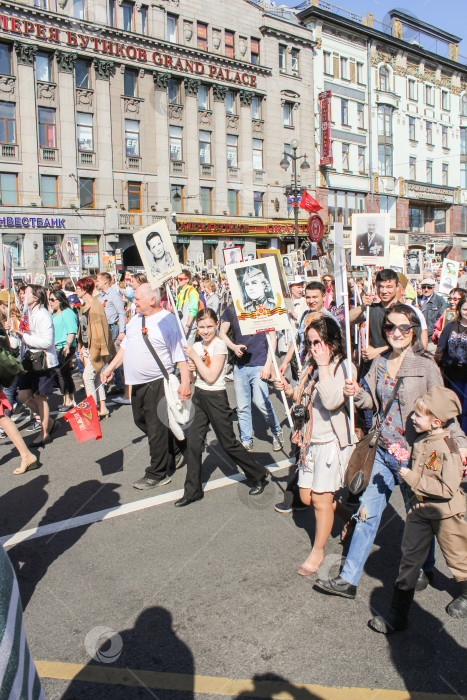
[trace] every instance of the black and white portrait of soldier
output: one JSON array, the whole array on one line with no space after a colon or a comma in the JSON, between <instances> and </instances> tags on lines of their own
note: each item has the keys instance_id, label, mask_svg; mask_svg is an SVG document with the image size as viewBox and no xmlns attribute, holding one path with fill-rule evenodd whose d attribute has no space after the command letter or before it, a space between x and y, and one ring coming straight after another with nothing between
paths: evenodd
<instances>
[{"instance_id":1,"label":"black and white portrait of soldier","mask_svg":"<svg viewBox=\"0 0 467 700\"><path fill-rule=\"evenodd\" d=\"M274 309L276 305L266 265L260 264L256 266L251 266L236 271L238 282L243 294L243 307L246 313L251 313L261 306L266 309Z\"/></svg>"},{"instance_id":2,"label":"black and white portrait of soldier","mask_svg":"<svg viewBox=\"0 0 467 700\"><path fill-rule=\"evenodd\" d=\"M241 262L243 261L242 248L237 246L236 247L226 248L223 249L224 261L225 265L227 265Z\"/></svg>"},{"instance_id":3,"label":"black and white portrait of soldier","mask_svg":"<svg viewBox=\"0 0 467 700\"><path fill-rule=\"evenodd\" d=\"M352 213L351 260L353 266L386 266L389 264L390 252L390 216L386 213Z\"/></svg>"},{"instance_id":4,"label":"black and white portrait of soldier","mask_svg":"<svg viewBox=\"0 0 467 700\"><path fill-rule=\"evenodd\" d=\"M367 231L361 233L357 236L356 249L357 256L371 256L384 257L385 253L384 251L385 241L384 236L377 232L377 224L374 222L369 222Z\"/></svg>"},{"instance_id":5,"label":"black and white portrait of soldier","mask_svg":"<svg viewBox=\"0 0 467 700\"><path fill-rule=\"evenodd\" d=\"M420 258L420 254L419 250L408 251L406 258L406 271L408 276L415 275L420 275L421 273Z\"/></svg>"},{"instance_id":6,"label":"black and white portrait of soldier","mask_svg":"<svg viewBox=\"0 0 467 700\"><path fill-rule=\"evenodd\" d=\"M150 253L149 262L150 271L151 275L156 276L174 266L171 254L165 249L163 238L161 233L157 231L151 231L146 238L146 245Z\"/></svg>"}]
</instances>

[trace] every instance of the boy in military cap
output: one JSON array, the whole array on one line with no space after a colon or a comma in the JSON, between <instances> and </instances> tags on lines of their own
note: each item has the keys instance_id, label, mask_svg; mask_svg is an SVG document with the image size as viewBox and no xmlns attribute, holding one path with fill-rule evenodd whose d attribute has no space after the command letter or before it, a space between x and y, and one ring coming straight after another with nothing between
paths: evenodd
<instances>
[{"instance_id":1,"label":"boy in military cap","mask_svg":"<svg viewBox=\"0 0 467 700\"><path fill-rule=\"evenodd\" d=\"M243 288L245 295L249 300L245 302L245 312L252 313L260 306L266 309L274 309L276 305L273 297L269 296L272 292L270 283L263 272L259 267L250 266L245 271L243 277Z\"/></svg>"},{"instance_id":2,"label":"boy in military cap","mask_svg":"<svg viewBox=\"0 0 467 700\"><path fill-rule=\"evenodd\" d=\"M464 518L466 507L465 494L460 488L464 470L461 457L449 431L444 428L445 424L460 413L462 409L457 395L449 389L437 385L431 387L416 403L412 418L416 431L421 434L414 444L411 461L411 469L399 468L399 476L410 488L411 509L407 517L402 542L402 558L389 612L386 618L377 615L369 623L373 630L386 634L406 628L409 608L412 602L420 568L426 558L434 533L449 568L461 588L460 595L447 606L446 611L452 617L467 618L467 523Z\"/></svg>"}]
</instances>

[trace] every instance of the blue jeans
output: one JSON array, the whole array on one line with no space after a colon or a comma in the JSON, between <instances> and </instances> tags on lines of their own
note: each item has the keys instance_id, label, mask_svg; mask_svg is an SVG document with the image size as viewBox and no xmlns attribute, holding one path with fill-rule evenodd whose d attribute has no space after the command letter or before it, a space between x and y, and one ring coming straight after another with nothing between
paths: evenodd
<instances>
[{"instance_id":1,"label":"blue jeans","mask_svg":"<svg viewBox=\"0 0 467 700\"><path fill-rule=\"evenodd\" d=\"M114 370L113 381L116 388L123 390L125 385L123 371L122 367L118 367L118 368ZM119 328L118 323L108 324L111 332L112 338L115 341L119 333Z\"/></svg>"},{"instance_id":2,"label":"blue jeans","mask_svg":"<svg viewBox=\"0 0 467 700\"><path fill-rule=\"evenodd\" d=\"M268 383L260 378L261 368L260 366L253 367L245 366L234 366L234 386L237 403L237 413L240 435L240 439L242 443L250 443L253 439L253 430L251 410L251 400L263 415L274 436L278 436L281 431L280 424L276 416L269 398Z\"/></svg>"},{"instance_id":3,"label":"blue jeans","mask_svg":"<svg viewBox=\"0 0 467 700\"><path fill-rule=\"evenodd\" d=\"M395 457L378 446L375 458L372 475L369 483L360 500L360 508L356 515L356 524L348 554L343 568L340 575L344 580L353 585L357 585L377 534L382 515L394 489L395 485L399 483L397 473L397 467L398 463ZM434 542L433 540L427 560L422 568L426 571L431 571L434 565ZM406 490L401 488L407 510L409 505ZM363 520L360 516L360 512L364 507L366 516ZM407 467L408 462L402 462L401 466Z\"/></svg>"},{"instance_id":4,"label":"blue jeans","mask_svg":"<svg viewBox=\"0 0 467 700\"><path fill-rule=\"evenodd\" d=\"M12 407L12 409L16 400L17 391L17 387L19 376L17 376L14 380L10 387L3 387L3 391L7 399ZM12 415L12 411L8 409L5 409L5 414L10 417Z\"/></svg>"}]
</instances>

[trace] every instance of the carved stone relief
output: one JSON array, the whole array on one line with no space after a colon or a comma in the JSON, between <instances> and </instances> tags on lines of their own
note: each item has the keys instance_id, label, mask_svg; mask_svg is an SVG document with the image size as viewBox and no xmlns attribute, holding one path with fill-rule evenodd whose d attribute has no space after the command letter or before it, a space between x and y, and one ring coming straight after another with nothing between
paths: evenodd
<instances>
[{"instance_id":1,"label":"carved stone relief","mask_svg":"<svg viewBox=\"0 0 467 700\"><path fill-rule=\"evenodd\" d=\"M15 95L15 88L16 76L8 76L0 75L0 93L6 93L11 95Z\"/></svg>"},{"instance_id":2,"label":"carved stone relief","mask_svg":"<svg viewBox=\"0 0 467 700\"><path fill-rule=\"evenodd\" d=\"M237 131L239 126L239 117L236 115L226 115L226 128L228 129Z\"/></svg>"},{"instance_id":3,"label":"carved stone relief","mask_svg":"<svg viewBox=\"0 0 467 700\"><path fill-rule=\"evenodd\" d=\"M170 78L170 74L154 70L153 73L153 79L156 91L157 90L163 91L167 90L168 84Z\"/></svg>"},{"instance_id":4,"label":"carved stone relief","mask_svg":"<svg viewBox=\"0 0 467 700\"><path fill-rule=\"evenodd\" d=\"M129 98L124 97L124 112L126 113L139 114L140 110L140 106L141 100L129 97Z\"/></svg>"},{"instance_id":5,"label":"carved stone relief","mask_svg":"<svg viewBox=\"0 0 467 700\"><path fill-rule=\"evenodd\" d=\"M51 101L49 102L55 101L56 95L56 84L51 83L47 82L37 82L37 99L42 100Z\"/></svg>"},{"instance_id":6,"label":"carved stone relief","mask_svg":"<svg viewBox=\"0 0 467 700\"><path fill-rule=\"evenodd\" d=\"M94 59L94 63L95 73L96 79L106 80L110 80L110 76L114 67L114 63L111 61L102 60L97 58L98 59Z\"/></svg>"},{"instance_id":7,"label":"carved stone relief","mask_svg":"<svg viewBox=\"0 0 467 700\"><path fill-rule=\"evenodd\" d=\"M35 65L34 64L34 60L37 49L37 46L30 44L26 44L22 42L15 41L14 45L17 56L17 60L19 64L31 66Z\"/></svg>"},{"instance_id":8,"label":"carved stone relief","mask_svg":"<svg viewBox=\"0 0 467 700\"><path fill-rule=\"evenodd\" d=\"M168 109L169 119L170 119L174 121L181 121L183 117L183 106L181 105L170 104L168 105Z\"/></svg>"},{"instance_id":9,"label":"carved stone relief","mask_svg":"<svg viewBox=\"0 0 467 700\"><path fill-rule=\"evenodd\" d=\"M75 64L77 58L77 54L73 52L56 51L57 66L59 72L69 73L73 73Z\"/></svg>"},{"instance_id":10,"label":"carved stone relief","mask_svg":"<svg viewBox=\"0 0 467 700\"><path fill-rule=\"evenodd\" d=\"M93 104L93 99L94 91L90 89L76 88L76 105L92 108Z\"/></svg>"}]
</instances>

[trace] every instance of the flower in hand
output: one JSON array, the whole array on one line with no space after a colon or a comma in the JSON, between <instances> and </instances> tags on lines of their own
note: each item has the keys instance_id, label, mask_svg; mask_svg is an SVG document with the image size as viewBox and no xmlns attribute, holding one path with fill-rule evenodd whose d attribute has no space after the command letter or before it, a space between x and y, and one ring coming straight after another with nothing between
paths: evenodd
<instances>
[{"instance_id":1,"label":"flower in hand","mask_svg":"<svg viewBox=\"0 0 467 700\"><path fill-rule=\"evenodd\" d=\"M394 443L388 446L388 450L389 454L394 455L398 462L404 462L408 461L410 455L408 450L398 443Z\"/></svg>"}]
</instances>

